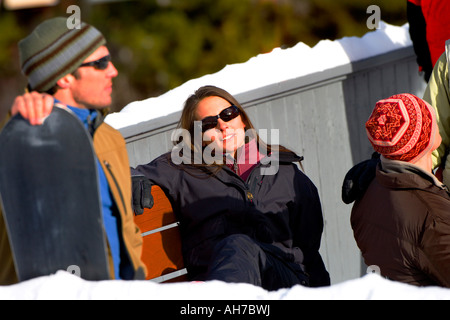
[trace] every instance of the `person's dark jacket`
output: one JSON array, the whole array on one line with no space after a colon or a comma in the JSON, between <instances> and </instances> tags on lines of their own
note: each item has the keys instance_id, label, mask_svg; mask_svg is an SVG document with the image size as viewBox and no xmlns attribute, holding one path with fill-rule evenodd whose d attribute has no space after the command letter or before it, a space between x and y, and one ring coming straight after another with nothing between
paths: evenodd
<instances>
[{"instance_id":1,"label":"person's dark jacket","mask_svg":"<svg viewBox=\"0 0 450 320\"><path fill-rule=\"evenodd\" d=\"M305 174L300 171L294 162L299 161L299 157L292 153L280 153L279 170L275 175L262 175L260 169L266 165L259 163L254 167L246 181L225 165L217 171L217 167L197 167L189 165L175 165L170 159L170 153L162 155L147 165L142 165L132 170L132 175L144 175L163 189L171 202L175 213L180 220L183 251L183 256L191 278L195 279L197 275L205 273L214 247L219 241L232 234L245 234L258 241L276 246L289 254L292 262L304 265L309 276L311 286L322 286L330 284L329 276L319 252L320 243L323 230L323 220L320 201L316 187Z\"/></svg>"},{"instance_id":2,"label":"person's dark jacket","mask_svg":"<svg viewBox=\"0 0 450 320\"><path fill-rule=\"evenodd\" d=\"M367 177L374 173L373 181L363 179L364 183L368 182L367 190L361 189L355 191L355 203L352 209L351 222L355 239L367 265L375 265L379 267L382 275L390 279L418 286L439 286L450 287L450 196L447 188L432 175L415 166L405 162L388 160L383 158L374 166L363 165L364 169L357 170L358 175L363 174ZM358 181L357 177L353 175L353 180Z\"/></svg>"}]
</instances>

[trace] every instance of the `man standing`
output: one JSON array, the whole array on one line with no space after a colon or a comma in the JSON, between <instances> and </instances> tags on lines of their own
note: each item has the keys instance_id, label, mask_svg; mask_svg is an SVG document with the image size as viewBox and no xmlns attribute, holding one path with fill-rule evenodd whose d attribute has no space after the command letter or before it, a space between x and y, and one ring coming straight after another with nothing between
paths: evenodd
<instances>
[{"instance_id":1,"label":"man standing","mask_svg":"<svg viewBox=\"0 0 450 320\"><path fill-rule=\"evenodd\" d=\"M432 174L432 151L439 147L442 139L439 132L434 108L423 100L411 94L400 94L378 101L366 124L366 132L374 150L381 155L377 163L374 159L351 171L355 182L352 193L356 195L351 215L351 223L355 239L366 264L379 266L381 275L392 280L419 286L435 286L450 287L450 194L448 188ZM372 179L367 178L372 175Z\"/></svg>"},{"instance_id":2,"label":"man standing","mask_svg":"<svg viewBox=\"0 0 450 320\"><path fill-rule=\"evenodd\" d=\"M42 23L27 37L19 42L21 70L28 80L28 88L30 92L16 98L11 109L12 116L19 113L34 125L40 125L56 103L62 104L71 110L83 123L92 136L97 159L104 227L108 245L111 279L144 279L147 271L141 260L142 240L139 230L134 223L131 203L131 181L128 157L124 140L119 132L103 122L102 110L111 104L112 80L119 73L111 62L110 54L106 46L106 41L102 34L94 27L82 22L78 28L68 29L66 17L50 19ZM16 281L10 250L2 217L0 217L0 284L10 284Z\"/></svg>"}]
</instances>

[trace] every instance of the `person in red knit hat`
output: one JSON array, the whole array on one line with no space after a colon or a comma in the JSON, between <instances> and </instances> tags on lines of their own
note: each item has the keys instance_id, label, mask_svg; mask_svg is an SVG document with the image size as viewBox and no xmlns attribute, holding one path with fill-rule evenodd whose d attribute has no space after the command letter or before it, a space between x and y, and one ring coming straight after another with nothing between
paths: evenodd
<instances>
[{"instance_id":1,"label":"person in red knit hat","mask_svg":"<svg viewBox=\"0 0 450 320\"><path fill-rule=\"evenodd\" d=\"M350 216L355 239L367 265L378 266L382 276L397 281L419 286L435 286L450 287L450 194L446 186L433 175L431 153L440 145L441 139L437 126L435 112L433 108L423 100L411 94L400 94L378 102L366 124L366 130L369 140L375 151L381 155L376 167L367 170L374 170L374 177L366 189L357 196Z\"/></svg>"},{"instance_id":2,"label":"person in red knit hat","mask_svg":"<svg viewBox=\"0 0 450 320\"><path fill-rule=\"evenodd\" d=\"M407 0L407 16L410 27L410 34L420 71L423 71L426 82L428 82L434 66L439 58L445 50L445 44L446 40L450 39L450 1L444 0Z\"/></svg>"},{"instance_id":3,"label":"person in red knit hat","mask_svg":"<svg viewBox=\"0 0 450 320\"><path fill-rule=\"evenodd\" d=\"M410 94L403 94L394 96L378 102L369 119L366 123L366 129L368 137L375 151L381 154L385 159L397 160L415 163L425 160L424 169L431 173L431 167L427 167L430 159L422 157L431 152L434 146L431 142L439 138L434 139L433 130L436 130L434 109L430 108L427 103Z\"/></svg>"}]
</instances>

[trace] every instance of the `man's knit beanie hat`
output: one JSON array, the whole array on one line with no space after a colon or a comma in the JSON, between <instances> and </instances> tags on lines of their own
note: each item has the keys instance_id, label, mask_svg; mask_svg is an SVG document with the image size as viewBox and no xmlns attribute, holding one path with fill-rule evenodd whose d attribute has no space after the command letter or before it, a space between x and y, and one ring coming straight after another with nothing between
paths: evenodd
<instances>
[{"instance_id":1,"label":"man's knit beanie hat","mask_svg":"<svg viewBox=\"0 0 450 320\"><path fill-rule=\"evenodd\" d=\"M22 72L28 79L28 85L29 89L41 92L45 92L52 88L60 78L75 71L84 61L88 57L98 48L107 43L102 34L95 28L83 22L73 28L69 28L67 22L67 18L61 17L57 17L45 21L36 27L30 35L19 42L19 47L20 61Z\"/></svg>"},{"instance_id":2,"label":"man's knit beanie hat","mask_svg":"<svg viewBox=\"0 0 450 320\"><path fill-rule=\"evenodd\" d=\"M375 151L381 154L386 158L393 160L399 160L414 163L419 159L433 147L435 131L438 127L433 124L436 120L435 111L427 102L411 94L399 94L377 102L375 107L371 115L366 123L366 131L369 139Z\"/></svg>"}]
</instances>

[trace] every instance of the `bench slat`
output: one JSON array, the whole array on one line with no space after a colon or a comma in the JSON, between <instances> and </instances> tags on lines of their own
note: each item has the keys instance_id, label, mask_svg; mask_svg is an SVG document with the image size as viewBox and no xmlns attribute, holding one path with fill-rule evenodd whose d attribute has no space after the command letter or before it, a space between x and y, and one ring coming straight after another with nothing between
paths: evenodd
<instances>
[{"instance_id":1,"label":"bench slat","mask_svg":"<svg viewBox=\"0 0 450 320\"><path fill-rule=\"evenodd\" d=\"M154 201L154 205L152 209L144 209L144 214L133 217L142 234L143 238L143 250L141 259L147 267L148 271L147 280L159 282L172 282L185 281L187 272L184 265L181 250L181 243L178 222L173 212L170 202L161 188L157 186L152 186L152 194Z\"/></svg>"}]
</instances>

